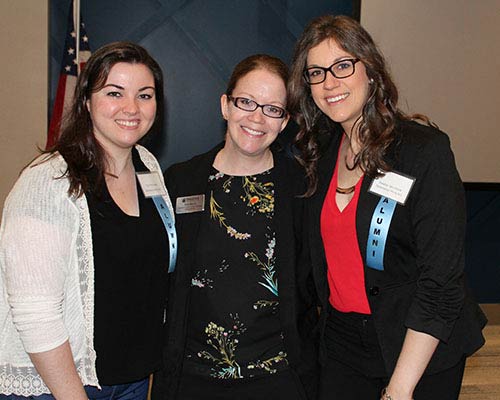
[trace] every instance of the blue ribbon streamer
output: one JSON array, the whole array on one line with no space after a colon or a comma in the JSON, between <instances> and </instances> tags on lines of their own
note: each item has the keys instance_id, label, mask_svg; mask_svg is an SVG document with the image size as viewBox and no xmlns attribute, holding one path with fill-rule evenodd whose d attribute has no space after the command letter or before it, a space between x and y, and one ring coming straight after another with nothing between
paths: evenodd
<instances>
[{"instance_id":1,"label":"blue ribbon streamer","mask_svg":"<svg viewBox=\"0 0 500 400\"><path fill-rule=\"evenodd\" d=\"M374 211L370 226L366 254L366 262L368 267L378 270L383 271L385 267L383 263L386 241L392 219L397 203L396 201L385 197L381 197Z\"/></svg>"},{"instance_id":2,"label":"blue ribbon streamer","mask_svg":"<svg viewBox=\"0 0 500 400\"><path fill-rule=\"evenodd\" d=\"M169 264L168 273L174 272L175 268L177 256L177 238L174 221L169 209L164 200L162 196L154 196L152 198L157 209L159 213L164 225L167 232L169 243Z\"/></svg>"}]
</instances>

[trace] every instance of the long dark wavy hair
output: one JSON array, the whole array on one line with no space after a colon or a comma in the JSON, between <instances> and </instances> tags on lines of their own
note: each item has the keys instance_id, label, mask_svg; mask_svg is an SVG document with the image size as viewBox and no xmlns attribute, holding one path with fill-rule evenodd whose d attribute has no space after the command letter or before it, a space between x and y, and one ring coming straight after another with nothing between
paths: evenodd
<instances>
[{"instance_id":1,"label":"long dark wavy hair","mask_svg":"<svg viewBox=\"0 0 500 400\"><path fill-rule=\"evenodd\" d=\"M397 108L398 91L390 75L383 56L367 31L356 21L346 16L335 16L329 15L316 18L309 23L296 45L288 85L288 105L291 112L295 117L300 129L295 139L295 144L299 152L297 156L299 162L305 167L308 180L308 187L305 196L311 196L315 192L317 185L317 165L320 154L319 143L323 135L330 135L339 129L339 124L333 121L319 109L312 98L310 88L303 78L303 71L307 64L308 51L326 40L334 40L341 48L364 64L370 84L369 94L360 118L354 125L358 130L358 137L362 148L355 157L353 169L360 166L366 175L378 176L378 168L387 171L391 169L384 159L384 154L395 138L394 130L397 119L411 119Z\"/></svg>"},{"instance_id":2,"label":"long dark wavy hair","mask_svg":"<svg viewBox=\"0 0 500 400\"><path fill-rule=\"evenodd\" d=\"M67 164L67 170L63 176L69 179L70 186L67 195L79 197L88 190L99 193L104 183L104 173L106 169L106 158L105 152L94 136L92 120L86 105L92 94L100 90L105 84L111 69L115 64L123 62L134 64L142 64L149 68L154 78L157 109L154 122L150 130L141 140L142 143L146 137L161 129L163 117L163 76L161 68L143 47L130 42L114 42L102 47L92 54L78 78L72 103L67 117L64 121L60 137L52 148L48 149L45 153L53 154L60 153L63 157Z\"/></svg>"}]
</instances>

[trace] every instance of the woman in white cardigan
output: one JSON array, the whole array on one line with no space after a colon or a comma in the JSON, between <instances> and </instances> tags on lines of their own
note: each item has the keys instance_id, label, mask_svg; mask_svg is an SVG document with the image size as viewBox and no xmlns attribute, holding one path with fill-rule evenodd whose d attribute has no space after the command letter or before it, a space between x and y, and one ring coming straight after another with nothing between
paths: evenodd
<instances>
[{"instance_id":1,"label":"woman in white cardigan","mask_svg":"<svg viewBox=\"0 0 500 400\"><path fill-rule=\"evenodd\" d=\"M114 399L141 400L146 398L149 375L161 367L161 343L166 304L167 270L172 269L175 261L175 232L171 231L173 212L158 163L151 153L137 143L149 133L160 127L163 107L163 80L160 68L143 47L127 42L116 42L101 48L92 55L79 77L69 118L56 145L25 168L5 202L0 235L0 399Z\"/></svg>"}]
</instances>

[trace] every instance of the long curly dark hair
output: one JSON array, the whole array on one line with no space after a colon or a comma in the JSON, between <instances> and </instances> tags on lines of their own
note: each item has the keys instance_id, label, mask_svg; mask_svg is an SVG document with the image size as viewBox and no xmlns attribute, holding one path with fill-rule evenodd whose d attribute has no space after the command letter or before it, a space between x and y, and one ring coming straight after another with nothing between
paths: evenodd
<instances>
[{"instance_id":1,"label":"long curly dark hair","mask_svg":"<svg viewBox=\"0 0 500 400\"><path fill-rule=\"evenodd\" d=\"M308 188L304 196L311 196L315 192L317 185L317 164L320 157L320 149L319 142L324 135L330 135L338 129L338 124L332 120L319 109L312 98L310 88L303 78L303 71L307 64L308 51L326 40L333 40L344 50L363 63L370 83L370 90L360 118L355 125L358 129L358 136L361 146L360 152L356 155L353 168L360 167L368 176L378 176L378 169L389 171L390 167L384 160L384 154L395 138L394 130L397 119L410 119L397 107L398 91L390 75L383 56L367 31L356 21L346 16L336 16L328 15L316 18L309 23L296 45L288 85L288 107L295 117L300 129L295 139L295 144L299 152L298 161L305 167L308 180Z\"/></svg>"},{"instance_id":2,"label":"long curly dark hair","mask_svg":"<svg viewBox=\"0 0 500 400\"><path fill-rule=\"evenodd\" d=\"M92 54L78 78L72 103L67 117L64 121L60 137L52 148L44 152L53 155L60 152L67 164L67 170L64 176L68 178L70 183L68 195L79 197L89 189L98 193L104 183L104 173L106 166L105 152L94 136L92 121L86 103L93 93L99 91L105 84L111 68L116 64L122 62L136 64L142 64L148 67L153 75L154 79L157 109L154 122L149 132L141 139L142 143L146 137L161 129L163 117L163 76L161 68L143 47L130 42L114 42L102 47Z\"/></svg>"}]
</instances>

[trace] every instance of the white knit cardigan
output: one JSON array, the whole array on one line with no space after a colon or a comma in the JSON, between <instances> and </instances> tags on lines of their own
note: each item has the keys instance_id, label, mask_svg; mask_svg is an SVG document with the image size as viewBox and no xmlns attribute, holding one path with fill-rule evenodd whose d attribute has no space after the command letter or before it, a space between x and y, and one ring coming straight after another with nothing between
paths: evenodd
<instances>
[{"instance_id":1,"label":"white knit cardigan","mask_svg":"<svg viewBox=\"0 0 500 400\"><path fill-rule=\"evenodd\" d=\"M96 354L94 348L94 268L91 229L88 205L85 196L76 198L68 196L69 180L61 177L66 170L67 165L60 154L46 161L42 161L48 156L41 156L25 169L14 186L5 203L0 231L0 393L27 396L50 393L31 362L28 354L51 350L69 340L77 371L84 385L99 386L95 366ZM136 146L142 161L150 171L157 171L163 181L159 164L152 154L141 146ZM173 216L172 206L168 194L164 199Z\"/></svg>"}]
</instances>

